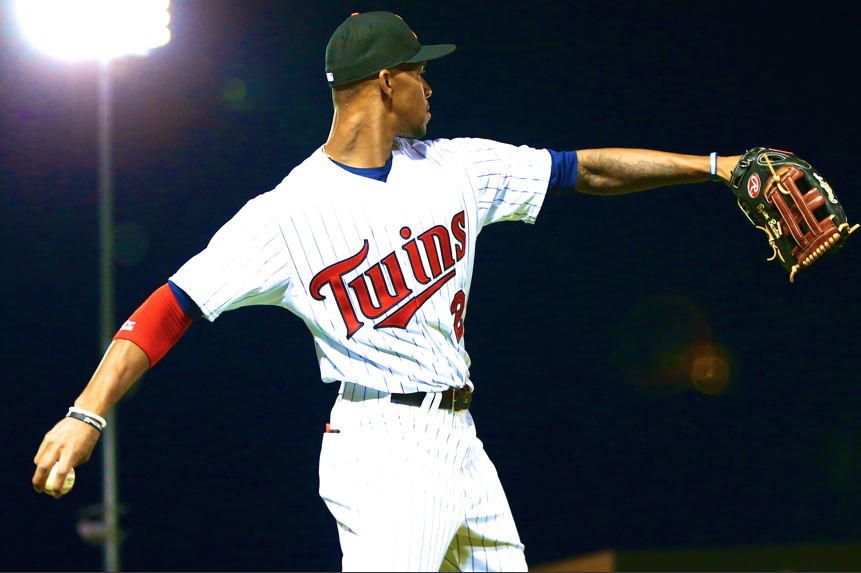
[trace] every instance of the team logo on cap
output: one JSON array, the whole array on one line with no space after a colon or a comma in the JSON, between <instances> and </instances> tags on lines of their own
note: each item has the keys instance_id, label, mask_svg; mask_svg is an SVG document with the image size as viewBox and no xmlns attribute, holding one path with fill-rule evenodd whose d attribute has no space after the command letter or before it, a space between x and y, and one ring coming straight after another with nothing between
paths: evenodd
<instances>
[{"instance_id":1,"label":"team logo on cap","mask_svg":"<svg viewBox=\"0 0 861 573\"><path fill-rule=\"evenodd\" d=\"M327 72L326 75L328 81L330 82L334 81L334 77L333 73Z\"/></svg>"},{"instance_id":2,"label":"team logo on cap","mask_svg":"<svg viewBox=\"0 0 861 573\"><path fill-rule=\"evenodd\" d=\"M758 174L753 174L748 183L748 192L751 198L755 198L758 196L761 186L761 182Z\"/></svg>"}]
</instances>

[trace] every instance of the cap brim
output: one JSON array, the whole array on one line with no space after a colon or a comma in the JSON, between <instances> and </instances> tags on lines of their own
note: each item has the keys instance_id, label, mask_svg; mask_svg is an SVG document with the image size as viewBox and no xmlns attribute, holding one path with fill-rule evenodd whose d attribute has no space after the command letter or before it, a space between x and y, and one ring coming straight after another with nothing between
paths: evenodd
<instances>
[{"instance_id":1,"label":"cap brim","mask_svg":"<svg viewBox=\"0 0 861 573\"><path fill-rule=\"evenodd\" d=\"M413 57L405 62L403 63L415 63L422 62L442 57L449 54L455 50L456 46L451 44L446 44L442 45L436 45L422 46L419 52Z\"/></svg>"}]
</instances>

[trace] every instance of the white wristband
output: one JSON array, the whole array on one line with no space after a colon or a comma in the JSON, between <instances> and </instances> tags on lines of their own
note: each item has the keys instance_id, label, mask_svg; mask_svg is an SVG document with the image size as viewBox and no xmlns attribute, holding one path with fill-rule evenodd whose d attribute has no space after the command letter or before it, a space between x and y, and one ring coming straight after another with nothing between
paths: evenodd
<instances>
[{"instance_id":1,"label":"white wristband","mask_svg":"<svg viewBox=\"0 0 861 573\"><path fill-rule=\"evenodd\" d=\"M102 428L106 427L107 423L105 419L95 414L80 408L74 407L70 407L69 412L80 414L91 418L96 421L100 424Z\"/></svg>"}]
</instances>

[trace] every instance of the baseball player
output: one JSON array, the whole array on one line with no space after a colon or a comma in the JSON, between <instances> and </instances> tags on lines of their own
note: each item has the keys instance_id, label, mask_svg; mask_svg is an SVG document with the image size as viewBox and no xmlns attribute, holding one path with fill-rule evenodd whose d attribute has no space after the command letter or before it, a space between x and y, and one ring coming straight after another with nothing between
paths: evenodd
<instances>
[{"instance_id":1,"label":"baseball player","mask_svg":"<svg viewBox=\"0 0 861 573\"><path fill-rule=\"evenodd\" d=\"M575 191L612 195L672 184L728 179L737 158L687 156L645 150L613 149L557 152L478 139L422 140L431 117L428 99L433 92L423 76L426 62L453 52L454 45L423 46L402 18L385 11L351 15L334 33L326 50L326 77L333 92L334 118L329 138L274 189L251 200L216 233L207 247L187 262L122 325L95 374L66 417L46 435L35 458L34 488L42 492L49 470L59 461L58 480L90 457L104 423L103 416L142 373L156 364L199 315L213 322L223 312L251 305L284 306L304 321L313 336L323 381L339 388L322 441L319 492L337 522L345 570L399 570L526 571L524 550L497 473L478 438L469 409L474 390L465 343L465 326L476 240L483 226L500 221L534 222L547 194Z\"/></svg>"}]
</instances>

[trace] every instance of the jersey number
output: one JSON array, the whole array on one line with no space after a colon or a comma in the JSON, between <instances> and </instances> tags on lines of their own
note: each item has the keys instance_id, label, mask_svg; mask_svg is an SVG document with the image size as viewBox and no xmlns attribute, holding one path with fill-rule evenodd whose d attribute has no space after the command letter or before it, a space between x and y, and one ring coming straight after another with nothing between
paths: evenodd
<instances>
[{"instance_id":1,"label":"jersey number","mask_svg":"<svg viewBox=\"0 0 861 573\"><path fill-rule=\"evenodd\" d=\"M454 328L457 340L459 343L464 333L463 314L466 298L464 292L461 290L454 295L450 309L454 317Z\"/></svg>"}]
</instances>

